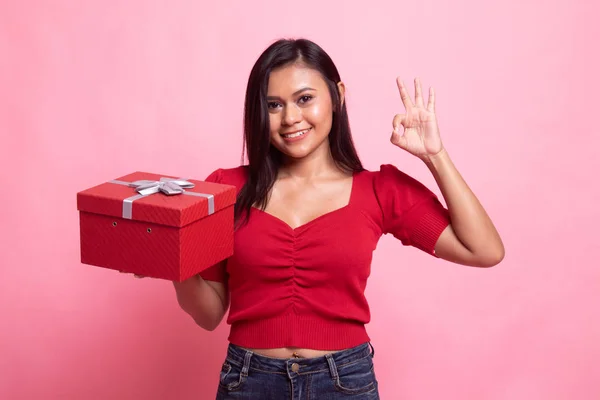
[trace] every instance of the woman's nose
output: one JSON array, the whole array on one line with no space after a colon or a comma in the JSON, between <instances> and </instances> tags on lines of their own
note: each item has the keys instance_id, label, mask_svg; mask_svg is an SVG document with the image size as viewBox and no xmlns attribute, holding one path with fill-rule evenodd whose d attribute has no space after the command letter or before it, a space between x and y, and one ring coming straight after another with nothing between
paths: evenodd
<instances>
[{"instance_id":1,"label":"woman's nose","mask_svg":"<svg viewBox=\"0 0 600 400\"><path fill-rule=\"evenodd\" d=\"M284 109L284 119L283 117L284 124L290 126L295 124L301 121L302 119L302 114L298 107L294 105L290 106L286 106Z\"/></svg>"}]
</instances>

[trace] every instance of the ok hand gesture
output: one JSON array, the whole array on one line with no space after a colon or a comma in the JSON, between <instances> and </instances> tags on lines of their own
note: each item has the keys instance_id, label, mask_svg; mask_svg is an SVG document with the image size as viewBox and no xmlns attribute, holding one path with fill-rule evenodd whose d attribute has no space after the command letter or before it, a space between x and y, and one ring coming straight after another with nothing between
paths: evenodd
<instances>
[{"instance_id":1,"label":"ok hand gesture","mask_svg":"<svg viewBox=\"0 0 600 400\"><path fill-rule=\"evenodd\" d=\"M418 78L415 79L415 102L413 103L407 90L400 78L397 78L397 83L402 101L406 110L406 114L397 114L393 120L393 131L390 139L393 144L403 149L425 161L439 153L443 148L435 113L435 96L433 88L430 87L427 107L424 106L421 85Z\"/></svg>"}]
</instances>

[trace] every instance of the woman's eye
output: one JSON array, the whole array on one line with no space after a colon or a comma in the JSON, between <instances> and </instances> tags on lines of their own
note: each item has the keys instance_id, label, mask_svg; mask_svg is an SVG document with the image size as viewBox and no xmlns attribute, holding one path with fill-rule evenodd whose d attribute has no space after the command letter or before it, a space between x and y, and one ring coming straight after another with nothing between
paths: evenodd
<instances>
[{"instance_id":1,"label":"woman's eye","mask_svg":"<svg viewBox=\"0 0 600 400\"><path fill-rule=\"evenodd\" d=\"M275 102L270 102L267 104L269 109L273 109L277 107L279 104Z\"/></svg>"},{"instance_id":2,"label":"woman's eye","mask_svg":"<svg viewBox=\"0 0 600 400\"><path fill-rule=\"evenodd\" d=\"M313 97L309 95L305 95L301 97L300 100L301 103L305 103L311 100Z\"/></svg>"}]
</instances>

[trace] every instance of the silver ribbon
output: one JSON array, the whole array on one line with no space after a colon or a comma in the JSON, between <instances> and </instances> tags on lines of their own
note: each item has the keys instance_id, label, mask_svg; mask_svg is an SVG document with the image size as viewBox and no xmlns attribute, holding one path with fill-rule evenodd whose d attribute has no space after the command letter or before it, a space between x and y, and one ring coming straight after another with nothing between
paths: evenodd
<instances>
[{"instance_id":1,"label":"silver ribbon","mask_svg":"<svg viewBox=\"0 0 600 400\"><path fill-rule=\"evenodd\" d=\"M161 192L167 195L174 195L183 193L185 188L194 188L194 184L185 180L180 180L161 177L160 181L146 180L140 180L132 182L127 186L136 188L137 192L143 195L148 195Z\"/></svg>"},{"instance_id":2,"label":"silver ribbon","mask_svg":"<svg viewBox=\"0 0 600 400\"><path fill-rule=\"evenodd\" d=\"M214 214L214 195L187 191L185 189L194 187L194 184L184 179L177 179L161 177L159 181L151 180L140 180L132 182L128 182L116 180L109 181L109 183L118 184L133 187L139 194L127 198L123 200L123 204L122 217L126 219L132 219L133 202L139 199L159 192L168 195L175 195L182 194L208 198L208 215Z\"/></svg>"}]
</instances>

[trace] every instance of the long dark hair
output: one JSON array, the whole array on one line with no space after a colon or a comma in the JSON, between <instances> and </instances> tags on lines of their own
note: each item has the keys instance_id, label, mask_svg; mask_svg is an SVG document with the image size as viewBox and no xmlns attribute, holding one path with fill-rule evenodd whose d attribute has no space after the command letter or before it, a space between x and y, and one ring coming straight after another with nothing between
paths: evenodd
<instances>
[{"instance_id":1,"label":"long dark hair","mask_svg":"<svg viewBox=\"0 0 600 400\"><path fill-rule=\"evenodd\" d=\"M248 159L248 179L239 193L235 207L236 221L246 220L254 204L264 210L267 204L270 191L276 179L278 170L283 161L283 154L270 144L269 114L267 107L267 92L270 73L275 69L298 62L319 72L327 84L332 101L333 111L332 127L329 136L330 151L335 162L340 169L349 172L358 172L364 169L356 151L352 140L346 105L341 102L337 85L341 80L338 70L329 55L315 43L306 39L281 39L270 45L260 56L252 68L247 85L244 113L244 142Z\"/></svg>"}]
</instances>

